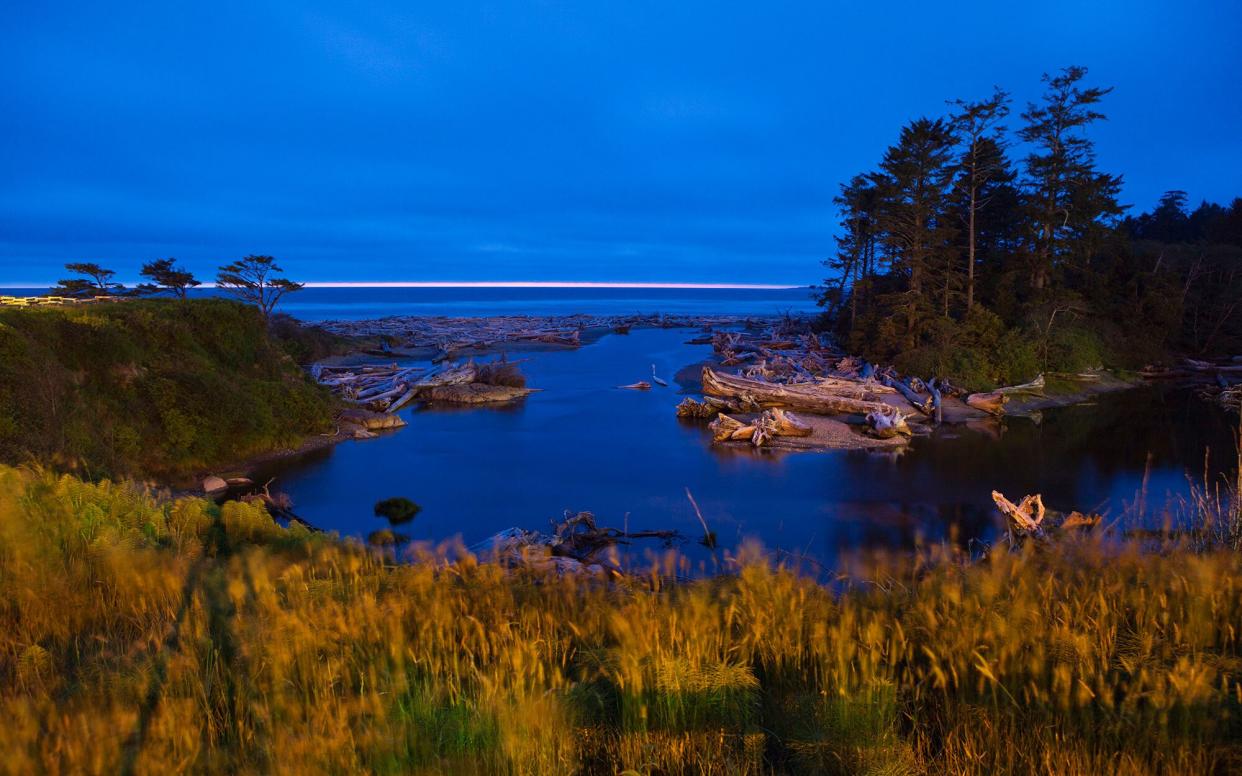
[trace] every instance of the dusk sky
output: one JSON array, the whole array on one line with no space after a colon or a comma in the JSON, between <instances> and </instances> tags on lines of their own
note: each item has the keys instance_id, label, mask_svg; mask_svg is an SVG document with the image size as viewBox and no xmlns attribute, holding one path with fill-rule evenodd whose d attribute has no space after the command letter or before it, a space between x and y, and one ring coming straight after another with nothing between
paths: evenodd
<instances>
[{"instance_id":1,"label":"dusk sky","mask_svg":"<svg viewBox=\"0 0 1242 776\"><path fill-rule=\"evenodd\" d=\"M1089 84L1116 87L1103 106L1110 120L1094 129L1101 170L1125 174L1124 201L1146 210L1165 189L1185 189L1194 203L1242 196L1242 4L1231 2L1117 2L585 3L363 2L66 3L51 1L8 4L0 34L0 285L53 283L67 261L99 261L132 282L142 261L173 255L206 280L218 265L252 252L275 255L295 279L323 281L565 280L816 283L837 225L832 199L841 180L873 166L909 118L943 113L946 99L984 97L996 83L1015 94L1014 127L1025 102L1041 94L1040 73L1076 63L1090 67Z\"/></svg>"}]
</instances>

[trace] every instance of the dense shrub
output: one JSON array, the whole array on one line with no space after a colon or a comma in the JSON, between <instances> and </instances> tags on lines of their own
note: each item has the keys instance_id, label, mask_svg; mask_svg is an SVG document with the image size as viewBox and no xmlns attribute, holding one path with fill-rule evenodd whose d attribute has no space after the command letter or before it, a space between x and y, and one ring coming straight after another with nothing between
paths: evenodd
<instances>
[{"instance_id":1,"label":"dense shrub","mask_svg":"<svg viewBox=\"0 0 1242 776\"><path fill-rule=\"evenodd\" d=\"M755 551L744 551L730 576L675 584L658 573L612 582L501 568L460 554L394 565L392 552L276 524L259 505L187 499L160 503L133 486L99 485L0 467L0 719L0 772L438 773L975 774L1224 774L1242 764L1242 555L1172 546L1153 554L1136 547L1072 541L972 561L933 551L892 559L843 558L833 589L774 567Z\"/></svg>"},{"instance_id":2,"label":"dense shrub","mask_svg":"<svg viewBox=\"0 0 1242 776\"><path fill-rule=\"evenodd\" d=\"M95 476L177 476L297 442L305 435L327 429L332 407L331 397L311 382L267 331L257 309L224 299L184 300L148 300L57 308L0 310L0 459L11 462L37 461Z\"/></svg>"}]
</instances>

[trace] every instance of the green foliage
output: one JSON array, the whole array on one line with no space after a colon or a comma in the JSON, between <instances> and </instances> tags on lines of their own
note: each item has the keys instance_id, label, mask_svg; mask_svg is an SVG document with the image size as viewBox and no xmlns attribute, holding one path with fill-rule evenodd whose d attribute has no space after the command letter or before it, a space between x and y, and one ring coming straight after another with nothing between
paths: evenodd
<instances>
[{"instance_id":1,"label":"green foliage","mask_svg":"<svg viewBox=\"0 0 1242 776\"><path fill-rule=\"evenodd\" d=\"M283 296L302 289L305 285L280 276L282 268L275 263L274 256L248 255L241 259L220 267L216 281L217 286L247 303L257 306L265 318L270 318L275 307Z\"/></svg>"},{"instance_id":2,"label":"green foliage","mask_svg":"<svg viewBox=\"0 0 1242 776\"><path fill-rule=\"evenodd\" d=\"M821 288L820 301L850 350L925 377L946 376L963 385L981 389L1030 378L1038 371L1077 371L1092 367L1135 368L1169 358L1170 350L1197 355L1235 355L1242 347L1242 280L1242 198L1227 206L1205 203L1188 213L1185 192L1168 191L1151 212L1121 222L1120 177L1099 171L1090 129L1105 117L1098 108L1110 90L1085 85L1086 68L1069 67L1043 78L1045 93L1021 114L1022 123L1013 134L1001 125L1008 112L1008 94L1001 89L978 101L957 100L949 121L920 118L906 124L873 171L853 176L834 200L842 215L836 254L824 263L834 273ZM1007 157L1015 136L1028 152L1020 168ZM971 318L982 304L997 318L982 330Z\"/></svg>"},{"instance_id":3,"label":"green foliage","mask_svg":"<svg viewBox=\"0 0 1242 776\"><path fill-rule=\"evenodd\" d=\"M409 541L409 537L403 534L394 531L386 528L376 530L369 533L367 539L368 544L377 547L393 547Z\"/></svg>"},{"instance_id":4,"label":"green foliage","mask_svg":"<svg viewBox=\"0 0 1242 776\"><path fill-rule=\"evenodd\" d=\"M374 506L374 516L386 518L393 525L403 524L414 519L421 510L420 506L407 498L401 497L396 497L378 501Z\"/></svg>"},{"instance_id":5,"label":"green foliage","mask_svg":"<svg viewBox=\"0 0 1242 776\"><path fill-rule=\"evenodd\" d=\"M267 336L261 316L252 308L225 300L134 300L119 304L0 311L0 454L6 462L38 461L96 476L181 476L284 446L296 445L305 435L327 430L333 405L330 397L303 374L276 341Z\"/></svg>"},{"instance_id":6,"label":"green foliage","mask_svg":"<svg viewBox=\"0 0 1242 776\"><path fill-rule=\"evenodd\" d=\"M202 284L190 272L181 267L177 266L174 258L162 258L144 264L140 271L141 275L152 280L154 284L141 284L136 291L140 293L158 293L164 291L170 291L176 296L184 299L189 288L196 287Z\"/></svg>"},{"instance_id":7,"label":"green foliage","mask_svg":"<svg viewBox=\"0 0 1242 776\"><path fill-rule=\"evenodd\" d=\"M358 350L360 346L366 346L370 342L362 338L350 338L328 332L318 326L303 324L289 315L277 313L269 317L268 332L298 364L308 365L334 355L340 355Z\"/></svg>"},{"instance_id":8,"label":"green foliage","mask_svg":"<svg viewBox=\"0 0 1242 776\"><path fill-rule=\"evenodd\" d=\"M1049 337L1047 366L1049 371L1068 372L1078 372L1100 367L1105 363L1106 359L1104 347L1100 337L1097 333L1083 326L1067 326L1054 329Z\"/></svg>"},{"instance_id":9,"label":"green foliage","mask_svg":"<svg viewBox=\"0 0 1242 776\"><path fill-rule=\"evenodd\" d=\"M95 263L79 262L66 264L66 269L81 277L60 280L52 290L54 294L77 297L105 296L123 291L124 287L111 279L116 275L113 270L104 268Z\"/></svg>"}]
</instances>

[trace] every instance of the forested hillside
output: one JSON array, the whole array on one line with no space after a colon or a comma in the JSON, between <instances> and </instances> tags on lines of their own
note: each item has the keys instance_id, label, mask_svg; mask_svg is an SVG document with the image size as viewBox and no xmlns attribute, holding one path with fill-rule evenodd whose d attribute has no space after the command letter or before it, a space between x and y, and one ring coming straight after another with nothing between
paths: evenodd
<instances>
[{"instance_id":1,"label":"forested hillside","mask_svg":"<svg viewBox=\"0 0 1242 776\"><path fill-rule=\"evenodd\" d=\"M830 320L853 350L911 372L952 376L974 386L1021 381L1040 371L1077 371L1097 366L1136 367L1177 354L1204 355L1242 352L1242 213L1242 198L1226 206L1205 202L1190 210L1184 191L1169 191L1150 213L1125 218L1129 206L1119 200L1122 176L1098 169L1091 128L1106 117L1100 108L1111 90L1086 84L1087 69L1075 66L1046 77L1043 97L1013 117L1011 95L1000 89L980 101L954 100L946 116L915 119L902 128L876 169L858 174L842 186L836 202L843 221L821 298Z\"/></svg>"}]
</instances>

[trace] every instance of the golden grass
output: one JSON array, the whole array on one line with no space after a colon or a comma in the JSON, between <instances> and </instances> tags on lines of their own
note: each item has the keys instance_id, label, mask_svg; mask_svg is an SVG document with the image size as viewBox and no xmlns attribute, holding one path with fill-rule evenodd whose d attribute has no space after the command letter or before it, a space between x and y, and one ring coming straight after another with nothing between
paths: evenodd
<instances>
[{"instance_id":1,"label":"golden grass","mask_svg":"<svg viewBox=\"0 0 1242 776\"><path fill-rule=\"evenodd\" d=\"M276 526L260 507L189 499L164 504L130 487L0 468L0 720L0 773L512 773L1210 774L1242 769L1242 556L1232 552L1171 549L1156 553L1083 542L1006 554L971 563L947 553L858 561L864 571L833 591L750 556L734 576L666 586L656 576L622 585L521 574L471 560L450 566L431 558L396 566L356 544Z\"/></svg>"}]
</instances>

